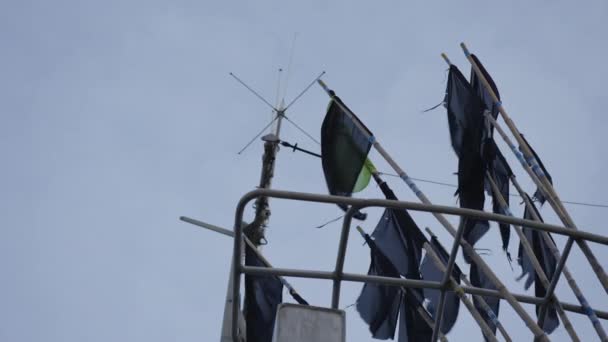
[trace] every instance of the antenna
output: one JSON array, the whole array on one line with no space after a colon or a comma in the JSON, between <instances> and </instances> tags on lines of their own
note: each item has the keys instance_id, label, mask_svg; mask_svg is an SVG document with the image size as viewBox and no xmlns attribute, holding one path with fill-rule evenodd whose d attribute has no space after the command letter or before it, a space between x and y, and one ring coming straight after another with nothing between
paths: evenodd
<instances>
[{"instance_id":1,"label":"antenna","mask_svg":"<svg viewBox=\"0 0 608 342\"><path fill-rule=\"evenodd\" d=\"M258 188L267 189L271 188L271 182L274 174L276 155L279 149L281 126L283 119L285 119L314 141L319 142L292 120L285 115L286 111L302 97L326 72L323 71L311 82L286 106L283 98L279 104L278 108L274 106L258 92L237 76L230 71L230 74L234 79L248 90L255 96L272 109L274 116L271 121L258 132L237 154L241 154L259 137L271 126L276 122L276 124L272 132L262 137L264 144L264 150L262 158L262 168L260 180ZM270 210L267 197L262 196L257 199L255 203L255 216L254 220L245 230L248 237L257 246L266 244L265 231L270 215ZM279 68L278 82L277 87L277 101L279 98L279 92L282 73L283 69Z\"/></svg>"}]
</instances>

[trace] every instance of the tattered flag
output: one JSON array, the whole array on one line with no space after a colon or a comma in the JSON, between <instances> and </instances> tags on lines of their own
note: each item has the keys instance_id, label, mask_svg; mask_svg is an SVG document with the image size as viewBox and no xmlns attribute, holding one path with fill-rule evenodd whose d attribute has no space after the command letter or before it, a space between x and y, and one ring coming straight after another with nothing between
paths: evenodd
<instances>
[{"instance_id":1,"label":"tattered flag","mask_svg":"<svg viewBox=\"0 0 608 342\"><path fill-rule=\"evenodd\" d=\"M480 271L475 263L472 263L470 269L470 279L473 286L483 288L495 290L497 289L494 285L486 275ZM497 327L493 320L483 308L477 296L473 296L473 301L475 306L484 320L488 325L495 335ZM499 298L495 297L483 296L482 297L492 311L495 317L498 317L499 313L499 305L500 303ZM487 342L487 339L484 334L484 338Z\"/></svg>"},{"instance_id":2,"label":"tattered flag","mask_svg":"<svg viewBox=\"0 0 608 342\"><path fill-rule=\"evenodd\" d=\"M555 271L557 261L543 237L541 232L531 229L527 227L523 227L523 233L532 248L535 255L548 279L551 279ZM546 290L535 271L531 261L520 242L518 254L518 261L522 269L522 274L519 279L525 278L524 286L526 290L534 283L535 287L535 295L539 298L544 298L546 294ZM546 318L543 326L543 330L548 333L552 332L560 325L556 310L552 305L548 309ZM530 220L534 220L534 216L526 205L524 213L524 219ZM529 196L526 193L525 195L532 205L532 208L542 223L543 222L539 212L532 202ZM538 315L540 306L537 306L537 313Z\"/></svg>"},{"instance_id":3,"label":"tattered flag","mask_svg":"<svg viewBox=\"0 0 608 342\"><path fill-rule=\"evenodd\" d=\"M483 118L484 104L469 83L456 66L451 65L448 78L445 101L447 110L452 147L459 158L458 167L458 188L457 193L459 197L460 207L479 210L483 210L485 198L484 193L484 166L481 154L481 148L482 134L484 122ZM463 217L460 223L464 225L464 238L473 245L486 233L487 221Z\"/></svg>"},{"instance_id":4,"label":"tattered flag","mask_svg":"<svg viewBox=\"0 0 608 342\"><path fill-rule=\"evenodd\" d=\"M445 306L441 328L442 333L447 334L452 328L457 320L460 304L460 300L454 292L447 292L445 300ZM438 268L430 255L427 254L422 262L420 269L423 279L431 281L442 281L445 273ZM427 308L430 314L434 317L439 303L440 291L435 289L428 289L424 288L424 295L429 301ZM431 238L430 246L440 259L445 266L448 263L449 255L443 246L442 246L435 236ZM462 273L458 266L454 265L452 276L459 285Z\"/></svg>"},{"instance_id":5,"label":"tattered flag","mask_svg":"<svg viewBox=\"0 0 608 342\"><path fill-rule=\"evenodd\" d=\"M282 294L283 286L280 280L276 276L258 275L245 275L245 292L244 311L246 322L246 333L248 342L272 342L275 319L278 306L282 301ZM246 246L245 259L245 264L249 266L265 267L264 263L257 256L250 246Z\"/></svg>"},{"instance_id":6,"label":"tattered flag","mask_svg":"<svg viewBox=\"0 0 608 342\"><path fill-rule=\"evenodd\" d=\"M369 329L375 339L393 339L394 337L402 296L401 288L396 286L392 286L370 283L365 283L356 304L356 307L362 319L369 325ZM374 275L399 278L399 272L382 251L376 245L369 235L365 234L364 237L370 249L370 266L368 271L368 275Z\"/></svg>"}]
</instances>

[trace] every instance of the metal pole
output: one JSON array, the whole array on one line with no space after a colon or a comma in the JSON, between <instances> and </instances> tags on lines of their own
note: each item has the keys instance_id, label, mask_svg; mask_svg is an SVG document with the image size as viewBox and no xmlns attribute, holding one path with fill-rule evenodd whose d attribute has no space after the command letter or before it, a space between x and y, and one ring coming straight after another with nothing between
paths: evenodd
<instances>
[{"instance_id":1,"label":"metal pole","mask_svg":"<svg viewBox=\"0 0 608 342\"><path fill-rule=\"evenodd\" d=\"M479 257L470 244L461 238L461 243L465 252L471 258L496 286L500 291L505 293L506 299L516 312L522 319L533 333L533 335L543 341L547 341L548 339L545 333L508 291L504 285L485 262ZM368 137L373 143L374 148L378 151L389 164L406 183L423 203L427 204L431 204L428 198L420 191L416 185L390 156L373 136ZM457 237L457 232L447 220L441 214L435 213L433 214L453 237ZM320 79L319 83L333 100L336 94L328 88ZM338 101L335 102L341 106L343 112L353 115L350 111ZM355 124L359 125L358 121L354 120ZM362 132L366 131L360 128Z\"/></svg>"},{"instance_id":2,"label":"metal pole","mask_svg":"<svg viewBox=\"0 0 608 342\"><path fill-rule=\"evenodd\" d=\"M381 199L360 199L347 197L294 192L288 191L265 189L258 189L246 193L240 200L235 211L235 232L233 254L235 271L233 275L234 287L233 297L239 295L241 273L266 275L271 274L275 275L327 279L335 279L335 272L308 271L247 267L242 266L242 229L241 224L245 207L252 200L261 196L311 202L353 205L363 208L372 206L399 209L403 209L463 216L511 224L524 225L532 229L586 239L608 245L608 238L582 231L577 231L553 225L470 209L458 208L428 204ZM407 287L441 289L441 283L419 280L399 279L395 278L343 273L341 277L342 281L368 282ZM466 286L463 291L476 295L491 296L507 299L511 298L522 303L541 304L542 300L534 297L511 293L503 289L493 290ZM580 313L585 313L585 308L567 303L562 303L565 310ZM608 319L608 312L594 310L595 315L603 319ZM239 331L237 325L233 323L232 330L233 339L237 341ZM233 320L238 313L239 302L233 301ZM473 248L464 241L463 246L465 250Z\"/></svg>"}]
</instances>

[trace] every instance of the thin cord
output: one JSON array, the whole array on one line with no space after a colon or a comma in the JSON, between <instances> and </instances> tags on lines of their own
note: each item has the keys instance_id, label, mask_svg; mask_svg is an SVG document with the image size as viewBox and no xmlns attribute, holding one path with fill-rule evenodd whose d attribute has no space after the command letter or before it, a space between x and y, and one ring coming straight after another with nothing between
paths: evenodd
<instances>
[{"instance_id":1,"label":"thin cord","mask_svg":"<svg viewBox=\"0 0 608 342\"><path fill-rule=\"evenodd\" d=\"M608 208L608 205L604 204L592 203L583 202L569 201L562 200L562 202L567 204L583 206L601 208ZM447 183L436 181L425 179L410 177L410 179L415 180L421 182L434 184L448 187L457 188L458 186L454 184ZM379 174L393 177L402 178L397 175L389 173L379 172ZM521 196L517 194L510 194L510 197L516 197L521 198Z\"/></svg>"},{"instance_id":2,"label":"thin cord","mask_svg":"<svg viewBox=\"0 0 608 342\"><path fill-rule=\"evenodd\" d=\"M274 119L269 122L259 133L246 144L237 154L240 154L246 149L262 134L278 119L278 114Z\"/></svg>"},{"instance_id":3,"label":"thin cord","mask_svg":"<svg viewBox=\"0 0 608 342\"><path fill-rule=\"evenodd\" d=\"M255 91L250 87L234 74L232 72L228 73L240 83L257 97L265 103L272 109L275 111L277 111L277 109L273 106L257 92Z\"/></svg>"},{"instance_id":4,"label":"thin cord","mask_svg":"<svg viewBox=\"0 0 608 342\"><path fill-rule=\"evenodd\" d=\"M284 99L287 93L290 78L292 69L292 65L295 48L296 41L297 37L297 31L294 35L291 48L287 71L285 86L282 97L284 101Z\"/></svg>"},{"instance_id":5,"label":"thin cord","mask_svg":"<svg viewBox=\"0 0 608 342\"><path fill-rule=\"evenodd\" d=\"M286 106L284 110L285 111L289 108L303 95L326 73L327 72L323 71L322 71L319 76L312 81L307 87Z\"/></svg>"},{"instance_id":6,"label":"thin cord","mask_svg":"<svg viewBox=\"0 0 608 342\"><path fill-rule=\"evenodd\" d=\"M317 140L310 134L302 128L299 126L293 121L287 117L288 116L283 115L284 118L293 125L304 134L313 141L319 145L320 145L320 142Z\"/></svg>"}]
</instances>

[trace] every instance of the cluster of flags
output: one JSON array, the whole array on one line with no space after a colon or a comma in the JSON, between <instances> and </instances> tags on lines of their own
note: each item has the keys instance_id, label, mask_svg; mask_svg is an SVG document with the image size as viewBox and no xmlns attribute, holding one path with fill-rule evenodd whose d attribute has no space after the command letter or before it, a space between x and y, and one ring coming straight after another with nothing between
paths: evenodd
<instances>
[{"instance_id":1,"label":"cluster of flags","mask_svg":"<svg viewBox=\"0 0 608 342\"><path fill-rule=\"evenodd\" d=\"M498 117L498 104L494 102L475 72L467 79L456 66L450 65L445 98L451 145L458 158L458 188L456 193L462 208L484 210L486 191L492 198L493 213L509 215L509 185L513 172L493 139L493 127L485 116ZM321 159L329 194L347 197L365 188L373 176L387 199L398 200L394 193L380 177L367 156L375 141L374 135L334 93L329 89L331 99L321 129ZM422 255L426 243L445 265L450 256L434 235L430 240L424 235L406 209L386 209L371 236L363 234L370 251L369 275L419 280L442 281L445 274L427 254ZM370 283L365 283L356 304L360 316L368 325L373 338L380 339L394 339L397 325L399 325L398 341L430 341L433 331L432 327L439 303L440 291L431 289L417 289ZM278 304L282 302L283 284L279 278L271 276L247 276L245 282L245 311L248 341L270 342ZM546 275L551 278L555 270L556 261L545 240L538 231L524 227L523 231ZM538 278L528 255L524 253L520 242L518 260L527 290L534 282L536 297L544 297L545 290ZM463 238L473 246L489 231L489 221L462 217L460 224L464 231ZM457 321L461 299L453 292L446 293L444 314L439 331L446 335ZM478 297L474 297L472 302L495 335L500 300L495 297L482 297L492 312L483 307ZM469 277L473 286L489 289L496 289L493 283L465 254L465 261L470 264ZM555 309L550 307L543 329L550 334L559 324ZM510 260L508 249L510 237L510 225L501 223L500 228L503 249ZM499 97L497 86L476 56L471 55L495 94ZM263 266L255 254L247 246L246 265ZM459 284L463 272L456 264L450 276ZM542 204L546 200L538 188L533 196ZM366 213L356 212L355 219L366 220ZM523 218L534 219L532 213L526 208ZM490 177L499 189L496 193L489 184ZM533 152L546 175L551 179L539 158ZM505 200L506 207L498 199L499 195ZM343 211L349 208L345 205L338 205ZM533 208L538 219L540 214Z\"/></svg>"},{"instance_id":2,"label":"cluster of flags","mask_svg":"<svg viewBox=\"0 0 608 342\"><path fill-rule=\"evenodd\" d=\"M455 65L450 65L445 100L451 144L458 159L458 195L460 207L484 211L485 191L491 196L493 213L508 215L509 185L513 172L494 140L493 127L485 116L498 117L498 107L473 70L468 80ZM330 194L348 196L363 189L370 181L370 173L374 176L386 198L397 200L395 195L385 182L380 179L367 156L375 140L373 134L333 92L329 90L331 99L321 130L322 162L325 177ZM427 239L406 210L386 209L373 233L364 237L370 249L371 261L368 274L390 277L442 281L444 274L427 255L422 256L423 245L427 243L444 262L448 262L448 254L436 238ZM368 324L373 337L379 339L394 339L397 323L400 327L399 341L429 341L432 334L428 318L433 322L439 299L439 290L423 290L365 283L357 302L357 309L364 321ZM539 232L524 227L525 233L547 276L551 276L555 268L555 260ZM473 246L489 229L489 221L462 217L460 223L464 229L464 239ZM440 331L445 334L453 327L458 315L460 300L453 292L448 292ZM481 305L478 297L474 297L473 303L495 334L500 300L494 297L482 297L491 309L491 314ZM534 281L537 296L544 296L544 288L531 268L529 258L519 247L518 261L528 279L525 285L527 289ZM465 255L465 261L470 264L469 276L473 286L496 290L494 283ZM510 226L500 223L500 230L503 249L509 258ZM549 313L543 330L550 333L559 325L554 308ZM474 60L496 95L500 96L496 85L479 60L473 55ZM459 282L462 272L456 265L451 276ZM500 193L495 193L490 185L488 176L495 182ZM537 189L534 197L543 203L542 193ZM356 218L365 220L365 214L357 213ZM506 207L497 199L499 195L506 201ZM526 211L524 218L531 218Z\"/></svg>"}]
</instances>

